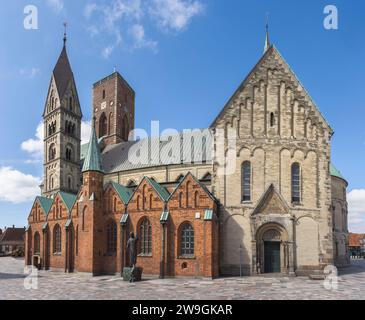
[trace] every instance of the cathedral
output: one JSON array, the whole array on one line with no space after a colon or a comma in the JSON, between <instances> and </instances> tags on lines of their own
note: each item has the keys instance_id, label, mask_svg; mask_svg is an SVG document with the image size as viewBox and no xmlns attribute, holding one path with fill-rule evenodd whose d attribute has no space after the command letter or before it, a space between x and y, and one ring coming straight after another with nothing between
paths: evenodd
<instances>
[{"instance_id":1,"label":"cathedral","mask_svg":"<svg viewBox=\"0 0 365 320\"><path fill-rule=\"evenodd\" d=\"M159 137L138 139L134 138L135 92L118 71L93 84L92 103L93 126L89 143L80 145L82 111L73 74L66 47L66 35L62 50L52 74L43 113L44 127L44 178L41 186L42 194L35 199L29 215L26 233L25 263L46 270L61 270L65 272L85 272L93 275L122 274L123 268L130 265L126 244L131 231L138 236L137 266L143 268L143 275L166 277L201 277L212 278L231 275L253 275L275 273L296 276L320 272L328 265L345 266L349 264L346 190L347 182L331 162L331 139L334 132L277 48L269 42L267 33L263 55L231 97L208 129L195 131L189 135L181 133L166 139ZM223 150L223 160L216 155Z\"/></svg>"}]
</instances>

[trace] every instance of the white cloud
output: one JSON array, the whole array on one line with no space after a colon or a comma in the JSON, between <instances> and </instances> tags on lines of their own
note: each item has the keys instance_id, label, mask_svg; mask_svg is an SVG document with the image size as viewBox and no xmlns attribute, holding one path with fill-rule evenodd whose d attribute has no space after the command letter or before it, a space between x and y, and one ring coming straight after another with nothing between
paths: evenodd
<instances>
[{"instance_id":1,"label":"white cloud","mask_svg":"<svg viewBox=\"0 0 365 320\"><path fill-rule=\"evenodd\" d=\"M59 14L63 9L64 5L64 1L62 0L47 0L47 4L55 13Z\"/></svg>"},{"instance_id":2,"label":"white cloud","mask_svg":"<svg viewBox=\"0 0 365 320\"><path fill-rule=\"evenodd\" d=\"M184 0L152 0L152 5L150 8L151 15L156 19L158 24L163 28L168 30L170 29L178 31L182 30L187 27L193 17L203 12L204 7L200 1Z\"/></svg>"},{"instance_id":3,"label":"white cloud","mask_svg":"<svg viewBox=\"0 0 365 320\"><path fill-rule=\"evenodd\" d=\"M25 202L33 200L40 192L39 186L41 182L41 179L28 174L23 173L10 167L0 167L0 201L9 202L16 204Z\"/></svg>"},{"instance_id":4,"label":"white cloud","mask_svg":"<svg viewBox=\"0 0 365 320\"><path fill-rule=\"evenodd\" d=\"M82 121L81 128L81 144L83 144L88 143L90 138L92 125L91 122L92 121Z\"/></svg>"},{"instance_id":5,"label":"white cloud","mask_svg":"<svg viewBox=\"0 0 365 320\"><path fill-rule=\"evenodd\" d=\"M365 189L355 189L347 194L348 207L349 215L349 231L357 233L365 233Z\"/></svg>"},{"instance_id":6,"label":"white cloud","mask_svg":"<svg viewBox=\"0 0 365 320\"><path fill-rule=\"evenodd\" d=\"M28 152L32 159L28 160L28 163L36 162L40 162L43 158L43 139L44 135L43 126L43 122L39 123L36 129L35 138L32 138L22 142L21 147L22 150Z\"/></svg>"},{"instance_id":7,"label":"white cloud","mask_svg":"<svg viewBox=\"0 0 365 320\"><path fill-rule=\"evenodd\" d=\"M27 140L21 143L21 149L29 154L30 158L26 160L26 163L32 164L33 163L41 163L43 160L43 156L44 150L43 143L44 135L43 122L40 122L36 128L35 137ZM91 130L91 121L82 121L81 126L81 144L87 143L89 141Z\"/></svg>"},{"instance_id":8,"label":"white cloud","mask_svg":"<svg viewBox=\"0 0 365 320\"><path fill-rule=\"evenodd\" d=\"M129 29L129 33L133 39L134 44L134 48L138 48L137 49L146 47L151 49L154 51L158 50L157 49L157 42L145 38L145 30L143 26L139 24L135 24Z\"/></svg>"},{"instance_id":9,"label":"white cloud","mask_svg":"<svg viewBox=\"0 0 365 320\"><path fill-rule=\"evenodd\" d=\"M156 53L158 42L147 37L146 27L147 23L157 26L160 30L167 31L172 30L177 32L186 29L193 17L201 13L204 7L200 0L112 0L107 3L94 0L94 2L87 4L84 9L84 16L88 21L92 21L92 25L87 26L86 29L90 36L103 35L104 39L113 38L103 45L102 56L107 60L116 48L122 44L125 49L132 49L148 48Z\"/></svg>"},{"instance_id":10,"label":"white cloud","mask_svg":"<svg viewBox=\"0 0 365 320\"><path fill-rule=\"evenodd\" d=\"M33 67L31 68L22 68L19 70L19 74L23 77L24 77L32 79L41 74L41 72L40 68Z\"/></svg>"}]
</instances>

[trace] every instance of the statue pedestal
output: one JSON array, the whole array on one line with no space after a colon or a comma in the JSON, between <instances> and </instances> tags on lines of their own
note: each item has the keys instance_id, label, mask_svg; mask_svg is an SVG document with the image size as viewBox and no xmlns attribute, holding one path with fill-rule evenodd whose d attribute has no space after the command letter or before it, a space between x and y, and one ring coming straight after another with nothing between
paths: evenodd
<instances>
[{"instance_id":1,"label":"statue pedestal","mask_svg":"<svg viewBox=\"0 0 365 320\"><path fill-rule=\"evenodd\" d=\"M131 279L133 267L124 267L123 270L123 280L126 281L130 281ZM137 267L135 267L133 273L134 271L134 282L136 282L141 281L142 277L143 268Z\"/></svg>"}]
</instances>

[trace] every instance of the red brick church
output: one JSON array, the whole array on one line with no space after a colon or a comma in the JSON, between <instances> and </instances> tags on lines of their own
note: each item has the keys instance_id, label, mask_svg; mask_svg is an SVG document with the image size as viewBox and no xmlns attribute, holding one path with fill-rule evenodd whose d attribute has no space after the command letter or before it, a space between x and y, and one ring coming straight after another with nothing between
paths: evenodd
<instances>
[{"instance_id":1,"label":"red brick church","mask_svg":"<svg viewBox=\"0 0 365 320\"><path fill-rule=\"evenodd\" d=\"M74 78L67 54L65 37L62 51L53 72L43 115L45 132L45 168L42 195L36 198L29 216L26 234L26 265L33 264L44 270L59 269L68 272L84 272L96 275L122 273L123 266L130 266L126 243L131 231L138 236L138 253L137 266L143 268L144 275L216 277L219 273L218 248L219 227L217 217L217 202L209 190L210 176L209 171L200 180L189 171L189 166L176 164L174 170L180 174L176 180L162 179L158 181L153 175L160 169L160 165L148 165L118 171L118 175L128 174L134 177L127 185L120 184L120 179L116 179L110 163L116 166L121 159L126 157L129 146L140 142L128 142L129 133L134 127L134 91L117 71L93 85L93 116L94 120L90 142L84 146L80 146L80 131L82 114ZM122 165L132 167L127 158ZM115 152L114 160L110 161L110 154ZM201 169L207 166L205 158ZM195 172L198 165L192 166Z\"/></svg>"}]
</instances>

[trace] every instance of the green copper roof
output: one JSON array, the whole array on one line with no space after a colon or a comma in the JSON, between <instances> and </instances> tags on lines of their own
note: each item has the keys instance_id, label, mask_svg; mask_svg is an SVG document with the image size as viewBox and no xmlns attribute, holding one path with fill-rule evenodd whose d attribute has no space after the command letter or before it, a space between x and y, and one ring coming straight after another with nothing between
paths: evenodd
<instances>
[{"instance_id":1,"label":"green copper roof","mask_svg":"<svg viewBox=\"0 0 365 320\"><path fill-rule=\"evenodd\" d=\"M102 168L101 159L100 149L98 143L98 141L96 135L95 128L93 127L92 129L90 141L88 146L88 150L86 155L85 158L82 170L82 172L92 171L96 171L103 172Z\"/></svg>"},{"instance_id":2,"label":"green copper roof","mask_svg":"<svg viewBox=\"0 0 365 320\"><path fill-rule=\"evenodd\" d=\"M125 204L127 204L129 201L133 193L133 191L121 185L114 182L112 182L112 186L113 186L115 190L118 194L120 198L123 202Z\"/></svg>"},{"instance_id":3,"label":"green copper roof","mask_svg":"<svg viewBox=\"0 0 365 320\"><path fill-rule=\"evenodd\" d=\"M344 180L346 180L342 175L340 171L331 163L330 166L330 172L331 176L334 176L340 178Z\"/></svg>"},{"instance_id":4,"label":"green copper roof","mask_svg":"<svg viewBox=\"0 0 365 320\"><path fill-rule=\"evenodd\" d=\"M162 186L153 179L147 178L146 178L155 190L159 195L163 201L167 202L170 196L170 194L167 190L167 189Z\"/></svg>"},{"instance_id":5,"label":"green copper roof","mask_svg":"<svg viewBox=\"0 0 365 320\"><path fill-rule=\"evenodd\" d=\"M72 208L76 201L77 197L76 195L68 193L63 192L59 192L59 194L67 208L69 212L73 209Z\"/></svg>"},{"instance_id":6,"label":"green copper roof","mask_svg":"<svg viewBox=\"0 0 365 320\"><path fill-rule=\"evenodd\" d=\"M53 202L53 199L48 198L39 196L35 199L40 203L40 205L47 216L48 214Z\"/></svg>"}]
</instances>

